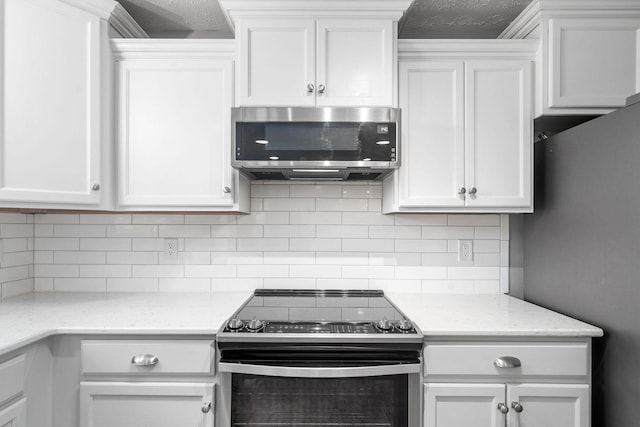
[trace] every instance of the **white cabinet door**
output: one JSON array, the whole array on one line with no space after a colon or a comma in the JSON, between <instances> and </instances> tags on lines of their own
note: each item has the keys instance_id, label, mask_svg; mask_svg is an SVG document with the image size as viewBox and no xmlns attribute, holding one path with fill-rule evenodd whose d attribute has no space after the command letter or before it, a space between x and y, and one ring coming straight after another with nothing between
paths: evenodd
<instances>
[{"instance_id":1,"label":"white cabinet door","mask_svg":"<svg viewBox=\"0 0 640 427\"><path fill-rule=\"evenodd\" d=\"M214 385L194 383L141 383L97 382L82 382L80 386L80 425L84 427L134 427L143 426L166 427L213 427L215 408L210 406L214 401Z\"/></svg>"},{"instance_id":2,"label":"white cabinet door","mask_svg":"<svg viewBox=\"0 0 640 427\"><path fill-rule=\"evenodd\" d=\"M428 206L439 207L464 207L464 197L458 196L458 189L464 186L464 123L463 119L464 105L463 75L464 71L463 62L401 62L399 68L400 82L399 100L402 113L401 124L402 143L400 148L401 166L399 172L399 207L415 207Z\"/></svg>"},{"instance_id":3,"label":"white cabinet door","mask_svg":"<svg viewBox=\"0 0 640 427\"><path fill-rule=\"evenodd\" d=\"M316 50L315 45L315 21L311 19L244 19L239 21L236 33L239 49L240 66L238 72L238 105L249 106L315 106L315 96ZM311 90L308 85L313 85Z\"/></svg>"},{"instance_id":4,"label":"white cabinet door","mask_svg":"<svg viewBox=\"0 0 640 427\"><path fill-rule=\"evenodd\" d=\"M468 207L529 207L532 203L532 151L533 147L531 62L518 60L485 60L466 62L465 78L466 82L466 105L465 120L466 124L465 183L467 192L466 201Z\"/></svg>"},{"instance_id":5,"label":"white cabinet door","mask_svg":"<svg viewBox=\"0 0 640 427\"><path fill-rule=\"evenodd\" d=\"M317 106L391 106L393 101L393 26L391 20L355 20L326 19L317 21Z\"/></svg>"},{"instance_id":6,"label":"white cabinet door","mask_svg":"<svg viewBox=\"0 0 640 427\"><path fill-rule=\"evenodd\" d=\"M0 409L0 427L27 427L26 417L27 411L27 398L23 398L3 409Z\"/></svg>"},{"instance_id":7,"label":"white cabinet door","mask_svg":"<svg viewBox=\"0 0 640 427\"><path fill-rule=\"evenodd\" d=\"M505 427L505 415L498 410L498 403L504 403L505 389L505 384L424 384L424 427Z\"/></svg>"},{"instance_id":8,"label":"white cabinet door","mask_svg":"<svg viewBox=\"0 0 640 427\"><path fill-rule=\"evenodd\" d=\"M625 105L627 97L637 93L640 84L638 66L638 30L640 23L637 19L575 18L555 18L549 20L549 38L548 77L548 108L617 108Z\"/></svg>"},{"instance_id":9,"label":"white cabinet door","mask_svg":"<svg viewBox=\"0 0 640 427\"><path fill-rule=\"evenodd\" d=\"M533 384L523 384L521 385L509 385L507 389L507 400L510 410L507 423L508 427L546 426L547 427L590 427L589 385ZM520 404L519 412L513 407Z\"/></svg>"},{"instance_id":10,"label":"white cabinet door","mask_svg":"<svg viewBox=\"0 0 640 427\"><path fill-rule=\"evenodd\" d=\"M120 61L118 67L119 86L118 175L118 201L120 206L127 208L144 208L153 207L161 209L221 208L228 209L234 205L234 173L230 165L230 109L232 105L232 61L173 59L136 59Z\"/></svg>"},{"instance_id":11,"label":"white cabinet door","mask_svg":"<svg viewBox=\"0 0 640 427\"><path fill-rule=\"evenodd\" d=\"M101 170L102 117L104 113L101 97L101 82L109 77L101 70L103 34L101 18L60 1L42 0L5 0L0 5L4 9L0 15L4 53L0 52L0 94L4 99L0 106L0 201L14 201L16 206L24 206L20 202L64 204L97 205L101 202Z\"/></svg>"}]
</instances>

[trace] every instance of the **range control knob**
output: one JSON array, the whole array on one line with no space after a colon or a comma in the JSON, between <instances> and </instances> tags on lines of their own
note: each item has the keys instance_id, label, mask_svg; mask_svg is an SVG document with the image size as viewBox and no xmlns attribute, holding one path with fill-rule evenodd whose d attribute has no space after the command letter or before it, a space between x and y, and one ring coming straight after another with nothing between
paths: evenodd
<instances>
[{"instance_id":1,"label":"range control knob","mask_svg":"<svg viewBox=\"0 0 640 427\"><path fill-rule=\"evenodd\" d=\"M230 319L227 325L230 330L235 331L242 329L245 326L243 321L237 318Z\"/></svg>"},{"instance_id":2,"label":"range control knob","mask_svg":"<svg viewBox=\"0 0 640 427\"><path fill-rule=\"evenodd\" d=\"M413 328L413 324L409 321L405 319L402 319L396 324L396 328L404 332L407 332L412 330Z\"/></svg>"},{"instance_id":3,"label":"range control knob","mask_svg":"<svg viewBox=\"0 0 640 427\"><path fill-rule=\"evenodd\" d=\"M378 329L384 331L388 331L392 329L393 328L393 324L385 317L384 318L376 322L375 325Z\"/></svg>"},{"instance_id":4,"label":"range control knob","mask_svg":"<svg viewBox=\"0 0 640 427\"><path fill-rule=\"evenodd\" d=\"M247 325L247 329L251 332L257 332L261 330L264 326L264 322L255 318L254 317Z\"/></svg>"}]
</instances>

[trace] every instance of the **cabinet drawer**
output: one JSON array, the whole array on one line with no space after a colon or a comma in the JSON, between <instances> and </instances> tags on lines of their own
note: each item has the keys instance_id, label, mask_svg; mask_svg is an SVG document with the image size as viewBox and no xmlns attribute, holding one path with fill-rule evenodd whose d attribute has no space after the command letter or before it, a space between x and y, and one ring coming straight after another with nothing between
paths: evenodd
<instances>
[{"instance_id":1,"label":"cabinet drawer","mask_svg":"<svg viewBox=\"0 0 640 427\"><path fill-rule=\"evenodd\" d=\"M184 374L188 375L199 374L211 374L213 370L214 350L212 340L164 341L154 340L83 340L81 347L82 369L83 374ZM146 354L147 361L153 360L152 364L134 364L132 358Z\"/></svg>"},{"instance_id":2,"label":"cabinet drawer","mask_svg":"<svg viewBox=\"0 0 640 427\"><path fill-rule=\"evenodd\" d=\"M23 392L24 388L25 374L25 355L21 355L11 359L0 364L0 405L9 399L18 395Z\"/></svg>"},{"instance_id":3,"label":"cabinet drawer","mask_svg":"<svg viewBox=\"0 0 640 427\"><path fill-rule=\"evenodd\" d=\"M424 351L425 369L425 376L439 376L455 375L480 376L587 376L589 366L588 345L584 343L551 344L544 343L520 344L427 344ZM520 363L520 367L498 367L493 364L497 359L507 357L516 358Z\"/></svg>"}]
</instances>

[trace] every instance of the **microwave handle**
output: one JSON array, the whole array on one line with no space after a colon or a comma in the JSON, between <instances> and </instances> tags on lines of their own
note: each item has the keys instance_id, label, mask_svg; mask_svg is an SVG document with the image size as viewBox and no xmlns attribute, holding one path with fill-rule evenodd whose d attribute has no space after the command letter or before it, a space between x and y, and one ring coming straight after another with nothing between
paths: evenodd
<instances>
[{"instance_id":1,"label":"microwave handle","mask_svg":"<svg viewBox=\"0 0 640 427\"><path fill-rule=\"evenodd\" d=\"M390 365L347 367L296 367L246 364L221 362L219 364L219 372L269 376L313 378L335 378L366 377L390 375L403 374L412 374L420 372L420 363Z\"/></svg>"}]
</instances>

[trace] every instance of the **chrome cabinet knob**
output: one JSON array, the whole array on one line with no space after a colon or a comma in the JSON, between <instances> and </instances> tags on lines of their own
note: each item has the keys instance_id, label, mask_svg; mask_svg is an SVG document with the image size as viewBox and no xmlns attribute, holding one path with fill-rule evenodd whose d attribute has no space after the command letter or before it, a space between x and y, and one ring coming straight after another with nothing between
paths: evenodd
<instances>
[{"instance_id":1,"label":"chrome cabinet knob","mask_svg":"<svg viewBox=\"0 0 640 427\"><path fill-rule=\"evenodd\" d=\"M131 364L138 366L153 366L159 364L159 359L155 355L151 354L143 353L145 354L139 354L132 357Z\"/></svg>"},{"instance_id":2,"label":"chrome cabinet knob","mask_svg":"<svg viewBox=\"0 0 640 427\"><path fill-rule=\"evenodd\" d=\"M458 190L458 194L460 195L464 195L466 192L466 188L462 187L459 189Z\"/></svg>"},{"instance_id":3,"label":"chrome cabinet knob","mask_svg":"<svg viewBox=\"0 0 640 427\"><path fill-rule=\"evenodd\" d=\"M507 414L509 411L509 409L504 403L500 402L497 406L498 410L503 414Z\"/></svg>"},{"instance_id":4,"label":"chrome cabinet knob","mask_svg":"<svg viewBox=\"0 0 640 427\"><path fill-rule=\"evenodd\" d=\"M326 88L325 85L321 84L318 87L318 91L320 94L324 94Z\"/></svg>"},{"instance_id":5,"label":"chrome cabinet knob","mask_svg":"<svg viewBox=\"0 0 640 427\"><path fill-rule=\"evenodd\" d=\"M496 359L495 359L493 363L495 367L500 368L516 368L521 367L521 362L518 358L509 356L503 356Z\"/></svg>"},{"instance_id":6,"label":"chrome cabinet knob","mask_svg":"<svg viewBox=\"0 0 640 427\"><path fill-rule=\"evenodd\" d=\"M474 187L470 189L469 192L470 195L475 195L477 193L477 189Z\"/></svg>"},{"instance_id":7,"label":"chrome cabinet knob","mask_svg":"<svg viewBox=\"0 0 640 427\"><path fill-rule=\"evenodd\" d=\"M93 191L97 191L100 190L101 187L100 184L93 184L91 188Z\"/></svg>"},{"instance_id":8,"label":"chrome cabinet knob","mask_svg":"<svg viewBox=\"0 0 640 427\"><path fill-rule=\"evenodd\" d=\"M202 405L201 409L202 413L207 413L211 410L212 404L211 402L206 402Z\"/></svg>"},{"instance_id":9,"label":"chrome cabinet knob","mask_svg":"<svg viewBox=\"0 0 640 427\"><path fill-rule=\"evenodd\" d=\"M231 188L229 186L225 186L223 187L223 191L226 195L227 194L231 193Z\"/></svg>"},{"instance_id":10,"label":"chrome cabinet knob","mask_svg":"<svg viewBox=\"0 0 640 427\"><path fill-rule=\"evenodd\" d=\"M315 86L312 84L308 84L307 87L307 92L309 93L313 93L315 89Z\"/></svg>"},{"instance_id":11,"label":"chrome cabinet knob","mask_svg":"<svg viewBox=\"0 0 640 427\"><path fill-rule=\"evenodd\" d=\"M521 413L523 410L523 406L518 402L512 402L511 404L512 410L513 408L516 413Z\"/></svg>"}]
</instances>

